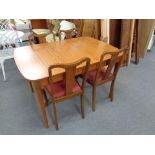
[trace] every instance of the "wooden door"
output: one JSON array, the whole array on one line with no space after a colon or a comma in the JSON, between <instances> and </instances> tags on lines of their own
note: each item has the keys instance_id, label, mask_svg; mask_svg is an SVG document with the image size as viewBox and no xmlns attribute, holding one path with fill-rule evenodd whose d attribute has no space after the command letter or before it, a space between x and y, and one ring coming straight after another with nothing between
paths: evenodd
<instances>
[{"instance_id":1,"label":"wooden door","mask_svg":"<svg viewBox=\"0 0 155 155\"><path fill-rule=\"evenodd\" d=\"M125 57L124 62L127 66L130 62L131 58L132 46L133 41L134 25L134 21L136 20L132 19L122 19L121 26L120 42L120 48L129 47L129 50L127 55Z\"/></svg>"},{"instance_id":2,"label":"wooden door","mask_svg":"<svg viewBox=\"0 0 155 155\"><path fill-rule=\"evenodd\" d=\"M121 32L120 34L121 30L121 19L110 19L110 29L109 34L110 32L109 37L110 35L109 42L110 44L119 48L120 46L120 36Z\"/></svg>"}]
</instances>

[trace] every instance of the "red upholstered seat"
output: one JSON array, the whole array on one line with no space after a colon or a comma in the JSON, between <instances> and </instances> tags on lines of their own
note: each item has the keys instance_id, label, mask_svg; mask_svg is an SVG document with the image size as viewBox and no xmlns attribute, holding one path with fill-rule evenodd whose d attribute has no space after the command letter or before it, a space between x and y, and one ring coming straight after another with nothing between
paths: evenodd
<instances>
[{"instance_id":1,"label":"red upholstered seat","mask_svg":"<svg viewBox=\"0 0 155 155\"><path fill-rule=\"evenodd\" d=\"M54 98L57 98L65 96L65 88L66 90L65 82L64 81L61 81L57 82L53 84ZM77 93L82 91L80 86L76 80L74 81L73 90L72 89L73 93L77 92ZM48 85L45 87L47 91L51 94L52 94L52 87L50 83L49 85Z\"/></svg>"},{"instance_id":2,"label":"red upholstered seat","mask_svg":"<svg viewBox=\"0 0 155 155\"><path fill-rule=\"evenodd\" d=\"M95 82L96 74L97 70L93 70L88 72L87 81L88 83L93 84L94 80ZM106 68L102 67L100 71L97 79L97 83L99 83L103 81L104 79L105 81ZM113 74L111 73L109 76L110 76Z\"/></svg>"}]
</instances>

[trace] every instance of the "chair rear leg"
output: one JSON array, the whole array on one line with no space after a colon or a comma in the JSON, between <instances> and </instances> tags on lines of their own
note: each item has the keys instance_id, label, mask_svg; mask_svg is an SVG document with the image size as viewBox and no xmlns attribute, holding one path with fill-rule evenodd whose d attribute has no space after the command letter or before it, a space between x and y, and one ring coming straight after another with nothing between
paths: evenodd
<instances>
[{"instance_id":1,"label":"chair rear leg","mask_svg":"<svg viewBox=\"0 0 155 155\"><path fill-rule=\"evenodd\" d=\"M115 79L114 79L111 84L110 90L109 97L111 99L111 103L113 101L114 93L114 91Z\"/></svg>"},{"instance_id":2,"label":"chair rear leg","mask_svg":"<svg viewBox=\"0 0 155 155\"><path fill-rule=\"evenodd\" d=\"M96 108L96 86L93 86L92 91L92 111L95 112Z\"/></svg>"},{"instance_id":3,"label":"chair rear leg","mask_svg":"<svg viewBox=\"0 0 155 155\"><path fill-rule=\"evenodd\" d=\"M46 93L44 89L42 89L42 90L44 96L45 102L45 106L48 106L48 99Z\"/></svg>"},{"instance_id":4,"label":"chair rear leg","mask_svg":"<svg viewBox=\"0 0 155 155\"><path fill-rule=\"evenodd\" d=\"M83 94L80 96L81 100L81 114L82 118L85 118L84 111L84 98Z\"/></svg>"},{"instance_id":5,"label":"chair rear leg","mask_svg":"<svg viewBox=\"0 0 155 155\"><path fill-rule=\"evenodd\" d=\"M4 60L1 60L0 62L2 70L3 78L4 81L6 81L6 76L4 66Z\"/></svg>"},{"instance_id":6,"label":"chair rear leg","mask_svg":"<svg viewBox=\"0 0 155 155\"><path fill-rule=\"evenodd\" d=\"M56 131L57 130L59 129L58 125L57 114L56 107L55 103L52 102L53 108L54 118Z\"/></svg>"},{"instance_id":7,"label":"chair rear leg","mask_svg":"<svg viewBox=\"0 0 155 155\"><path fill-rule=\"evenodd\" d=\"M28 81L30 89L31 89L32 93L34 92L33 86L31 81Z\"/></svg>"}]
</instances>

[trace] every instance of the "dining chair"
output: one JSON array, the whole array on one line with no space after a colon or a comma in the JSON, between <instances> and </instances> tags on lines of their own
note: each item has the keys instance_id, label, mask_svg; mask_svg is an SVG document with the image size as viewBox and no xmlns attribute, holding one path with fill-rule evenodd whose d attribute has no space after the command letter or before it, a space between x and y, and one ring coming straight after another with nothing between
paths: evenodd
<instances>
[{"instance_id":1,"label":"dining chair","mask_svg":"<svg viewBox=\"0 0 155 155\"><path fill-rule=\"evenodd\" d=\"M88 72L87 79L87 83L89 83L92 87L92 111L95 111L96 107L96 87L105 83L110 82L111 82L110 93L109 92L109 97L113 102L114 92L114 87L117 74L122 63L123 59L125 55L128 50L128 48L123 48L117 51L111 52L103 52L103 53L100 58L100 61L98 65L97 69L93 70ZM105 65L105 63L104 59L108 57L110 57L110 59Z\"/></svg>"},{"instance_id":2,"label":"dining chair","mask_svg":"<svg viewBox=\"0 0 155 155\"><path fill-rule=\"evenodd\" d=\"M67 20L55 19L50 19L49 22L52 26L52 27L51 31L52 30L48 35L47 34L45 38L47 43L50 43L56 41L60 41L59 32L61 30L66 30L64 31L69 30L70 30L77 27L75 25L74 23ZM61 40L64 40L65 38L65 33L61 33Z\"/></svg>"},{"instance_id":3,"label":"dining chair","mask_svg":"<svg viewBox=\"0 0 155 155\"><path fill-rule=\"evenodd\" d=\"M78 36L77 37L83 36L82 35L82 33L84 24L84 20L82 19L70 19L69 21L75 24L76 29Z\"/></svg>"},{"instance_id":4,"label":"dining chair","mask_svg":"<svg viewBox=\"0 0 155 155\"><path fill-rule=\"evenodd\" d=\"M84 92L86 83L86 79L90 63L90 59L88 58L83 58L75 62L67 64L58 64L52 65L48 68L49 76L49 83L48 85L44 87L45 92L47 92L51 98L52 103L53 107L53 110L55 125L57 131L59 129L58 125L57 112L56 107L56 103L63 101L76 96L80 96L81 98L81 105L80 110L81 108L81 115L83 119L84 117ZM64 74L63 80L57 82L53 82L53 75L52 71L55 69L57 69L60 68L64 70L65 71ZM76 73L78 65L80 67L82 64L84 68L82 73L83 77L84 77L81 86L76 79ZM47 98L44 92L45 99Z\"/></svg>"},{"instance_id":5,"label":"dining chair","mask_svg":"<svg viewBox=\"0 0 155 155\"><path fill-rule=\"evenodd\" d=\"M49 22L52 26L53 27L51 33L47 35L46 35L45 39L46 37L46 42L49 43L57 41L59 41L59 36L58 38L57 34L60 28L60 23L62 22L58 19L49 19Z\"/></svg>"},{"instance_id":6,"label":"dining chair","mask_svg":"<svg viewBox=\"0 0 155 155\"><path fill-rule=\"evenodd\" d=\"M79 29L80 28L82 28L78 25L75 25L75 23L70 21L62 20L64 21L61 21L60 25L60 29L58 33L59 39L60 40L69 39L73 38L78 37L80 32Z\"/></svg>"},{"instance_id":7,"label":"dining chair","mask_svg":"<svg viewBox=\"0 0 155 155\"><path fill-rule=\"evenodd\" d=\"M30 22L32 33L34 34L35 40L37 43L45 43L46 41L45 37L52 32L53 26L50 22L49 24L49 20L45 19L31 19Z\"/></svg>"},{"instance_id":8,"label":"dining chair","mask_svg":"<svg viewBox=\"0 0 155 155\"><path fill-rule=\"evenodd\" d=\"M33 33L31 33L28 37L29 44L32 45L34 44L35 37Z\"/></svg>"},{"instance_id":9,"label":"dining chair","mask_svg":"<svg viewBox=\"0 0 155 155\"><path fill-rule=\"evenodd\" d=\"M57 21L59 21L59 28L57 24L56 29L53 29L53 33L47 35L46 38L46 42L50 43L56 41L65 40L63 39L68 39L81 36L82 34L83 24L83 20L71 20L67 19L69 20L62 20L60 23L60 20L56 20ZM55 21L55 20L51 20L54 21Z\"/></svg>"},{"instance_id":10,"label":"dining chair","mask_svg":"<svg viewBox=\"0 0 155 155\"><path fill-rule=\"evenodd\" d=\"M73 38L78 37L78 31L76 31L76 28L72 28L74 29L66 30L61 30L58 32L59 38L59 40L69 39Z\"/></svg>"}]
</instances>

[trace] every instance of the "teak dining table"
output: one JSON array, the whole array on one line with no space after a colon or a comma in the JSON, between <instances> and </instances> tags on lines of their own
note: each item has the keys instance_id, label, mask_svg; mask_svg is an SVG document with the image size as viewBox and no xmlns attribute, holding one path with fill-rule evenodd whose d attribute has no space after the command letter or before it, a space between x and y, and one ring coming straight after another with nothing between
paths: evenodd
<instances>
[{"instance_id":1,"label":"teak dining table","mask_svg":"<svg viewBox=\"0 0 155 155\"><path fill-rule=\"evenodd\" d=\"M48 67L53 64L64 63L70 63L75 61L83 57L89 57L91 60L90 68L89 69L91 70L96 68L98 63L99 62L101 53L108 51L115 51L118 49L117 48L113 46L93 38L89 37L81 37L77 38L69 39L57 42L49 43L38 44L16 48L14 52L14 56L15 62L20 72L23 76L26 79L32 82L35 89L36 94L44 123L46 128L48 128L49 127L48 120L46 112L46 104L45 104L42 92L42 88L48 83ZM63 77L63 72L65 72L61 69L57 69L53 71L54 79L54 81L58 81L62 79ZM83 67L79 66L76 73L77 75L81 73ZM106 58L105 56L105 61L107 61L111 58L107 56Z\"/></svg>"}]
</instances>

